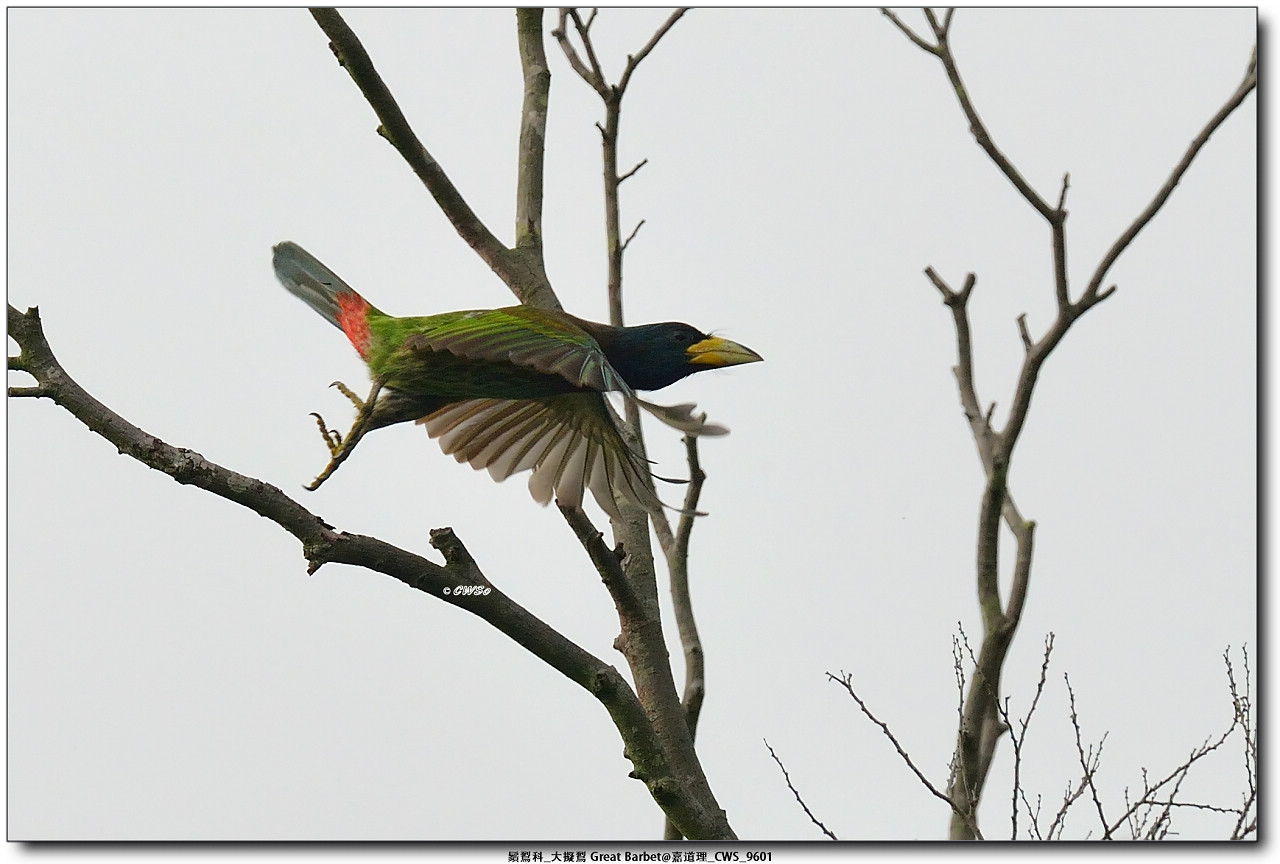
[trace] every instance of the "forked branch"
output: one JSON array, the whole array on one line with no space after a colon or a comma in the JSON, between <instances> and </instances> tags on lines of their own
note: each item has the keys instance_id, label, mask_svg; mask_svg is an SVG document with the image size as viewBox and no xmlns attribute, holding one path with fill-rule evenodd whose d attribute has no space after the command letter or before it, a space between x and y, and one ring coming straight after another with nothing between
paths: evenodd
<instances>
[{"instance_id":1,"label":"forked branch","mask_svg":"<svg viewBox=\"0 0 1280 864\"><path fill-rule=\"evenodd\" d=\"M458 233L524 304L561 309L543 269L539 251L542 148L545 126L545 101L550 79L544 60L540 67L536 50L530 46L535 17L537 21L537 38L541 40L540 17L528 11L519 20L522 37L522 61L526 76L525 110L533 109L522 127L522 142L530 148L522 153L518 205L517 246L524 250L524 255L507 248L485 225L415 133L360 41L335 8L312 8L311 14L330 41L330 48L365 97L380 121L379 132L394 146L428 190ZM544 108L540 121L535 112L540 103Z\"/></svg>"}]
</instances>

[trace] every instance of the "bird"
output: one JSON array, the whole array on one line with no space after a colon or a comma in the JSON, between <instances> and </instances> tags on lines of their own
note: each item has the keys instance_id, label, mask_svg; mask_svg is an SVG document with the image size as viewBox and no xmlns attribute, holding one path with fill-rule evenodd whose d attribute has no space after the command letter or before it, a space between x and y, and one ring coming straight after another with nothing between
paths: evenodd
<instances>
[{"instance_id":1,"label":"bird","mask_svg":"<svg viewBox=\"0 0 1280 864\"><path fill-rule=\"evenodd\" d=\"M496 482L530 469L529 490L536 502L581 507L587 488L608 516L621 515L614 494L647 510L663 505L653 489L647 460L626 442L618 417L605 396L610 392L633 398L650 414L688 435L723 435L729 430L694 412L694 404L662 406L638 398L637 391L659 390L696 372L762 361L751 348L678 322L619 327L589 321L562 311L522 305L412 317L394 317L379 310L310 253L290 240L273 246L273 270L285 288L345 334L382 390L367 416L367 431L410 420L422 425L446 453L478 470L485 467Z\"/></svg>"}]
</instances>

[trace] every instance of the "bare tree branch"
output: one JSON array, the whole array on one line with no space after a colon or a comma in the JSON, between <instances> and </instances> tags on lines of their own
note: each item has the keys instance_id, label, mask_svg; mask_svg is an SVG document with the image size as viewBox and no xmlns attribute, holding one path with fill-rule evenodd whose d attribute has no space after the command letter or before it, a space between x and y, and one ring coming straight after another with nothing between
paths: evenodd
<instances>
[{"instance_id":1,"label":"bare tree branch","mask_svg":"<svg viewBox=\"0 0 1280 864\"><path fill-rule=\"evenodd\" d=\"M593 9L592 13L588 21L584 25L576 9L570 9L569 13L574 22L577 31L582 42L590 63L590 75L587 79L603 98L607 98L606 92L608 88L602 68L595 53L594 46L589 35L590 27L595 18L597 10Z\"/></svg>"},{"instance_id":2,"label":"bare tree branch","mask_svg":"<svg viewBox=\"0 0 1280 864\"><path fill-rule=\"evenodd\" d=\"M782 771L787 786L811 821L815 825L831 840L838 840L837 836L831 831L814 815L792 783L786 768L766 739L763 740L771 756Z\"/></svg>"},{"instance_id":3,"label":"bare tree branch","mask_svg":"<svg viewBox=\"0 0 1280 864\"><path fill-rule=\"evenodd\" d=\"M543 40L543 9L534 7L517 8L517 28L524 87L519 143L518 176L516 202L516 250L530 250L538 267L542 269L542 212L544 193L545 140L551 78Z\"/></svg>"},{"instance_id":4,"label":"bare tree branch","mask_svg":"<svg viewBox=\"0 0 1280 864\"><path fill-rule=\"evenodd\" d=\"M327 563L351 564L391 576L411 587L474 614L592 694L606 708L623 738L626 755L633 762L635 776L644 781L652 796L685 835L700 839L736 840L721 811L710 812L701 802L707 800L690 784L685 771L669 761L664 743L635 693L618 671L576 645L494 587L450 528L433 529L430 543L446 557L444 567L376 538L338 531L274 486L215 464L193 451L169 445L123 419L84 391L58 363L44 336L38 312L34 307L24 314L8 306L8 330L21 352L9 360L9 368L26 372L36 379L37 387L10 388L9 397L37 396L51 399L126 455L182 484L196 486L270 519L301 542L310 573Z\"/></svg>"},{"instance_id":5,"label":"bare tree branch","mask_svg":"<svg viewBox=\"0 0 1280 864\"><path fill-rule=\"evenodd\" d=\"M697 630L689 584L688 561L689 545L697 506L706 476L701 468L698 456L696 436L686 436L684 440L691 477L683 504L683 510L671 548L663 546L668 566L674 615L684 654L686 674L682 703L691 738L696 736L697 726L705 694L705 668L703 647Z\"/></svg>"},{"instance_id":6,"label":"bare tree branch","mask_svg":"<svg viewBox=\"0 0 1280 864\"><path fill-rule=\"evenodd\" d=\"M1244 672L1244 690L1243 695L1238 688L1230 658L1230 648L1223 653L1236 722L1242 728L1244 764L1248 792L1243 796L1242 804L1230 840L1243 839L1247 834L1257 832L1256 818L1250 823L1247 818L1257 805L1257 743L1253 724L1251 674L1248 646L1242 648Z\"/></svg>"},{"instance_id":7,"label":"bare tree branch","mask_svg":"<svg viewBox=\"0 0 1280 864\"><path fill-rule=\"evenodd\" d=\"M1079 763L1082 769L1082 781L1089 790L1099 818L1104 835L1103 839L1111 839L1110 832L1094 779L1100 763L1101 754L1106 737L1105 732L1095 751L1091 744L1087 752L1082 744L1080 727L1075 705L1074 693L1070 685L1069 676L1064 673L1064 679L1069 697L1070 719L1073 729Z\"/></svg>"},{"instance_id":8,"label":"bare tree branch","mask_svg":"<svg viewBox=\"0 0 1280 864\"><path fill-rule=\"evenodd\" d=\"M589 29L589 23L583 26L575 9L561 8L559 12L559 22L552 32L571 66L578 75L595 89L602 98L607 98L607 94L602 76L597 68L590 69L586 66L568 38L566 26L567 20L572 14L575 24L575 28L581 35ZM591 18L594 19L594 11Z\"/></svg>"},{"instance_id":9,"label":"bare tree branch","mask_svg":"<svg viewBox=\"0 0 1280 864\"><path fill-rule=\"evenodd\" d=\"M1063 802L1053 819L1044 838L1049 840L1062 839L1062 833L1065 829L1065 818L1072 805L1082 797L1087 785L1087 779L1083 776L1072 789L1070 785L1064 794Z\"/></svg>"},{"instance_id":10,"label":"bare tree branch","mask_svg":"<svg viewBox=\"0 0 1280 864\"><path fill-rule=\"evenodd\" d=\"M623 182L638 172L643 167L647 164L648 159L644 158L631 169L619 177L619 183Z\"/></svg>"},{"instance_id":11,"label":"bare tree branch","mask_svg":"<svg viewBox=\"0 0 1280 864\"><path fill-rule=\"evenodd\" d=\"M635 173L645 160L623 175L619 175L617 147L622 100L633 72L688 9L679 9L673 12L638 53L629 57L619 82L613 86L608 83L598 61L589 31L590 22L584 23L576 9L561 9L559 23L553 33L571 66L579 76L595 90L604 104L606 117L603 125L597 124L602 138L606 225L609 270L608 281L610 323L617 327L624 324L622 308L622 258L626 243L620 237L618 191L620 183ZM569 38L566 27L567 20L572 20L590 64L584 64ZM628 406L628 422L635 423L634 406Z\"/></svg>"},{"instance_id":12,"label":"bare tree branch","mask_svg":"<svg viewBox=\"0 0 1280 864\"><path fill-rule=\"evenodd\" d=\"M1251 829L1243 830L1256 802L1256 753L1249 698L1249 679L1246 671L1246 693L1242 697L1236 684L1228 650L1224 655L1233 711L1230 725L1214 740L1207 739L1189 753L1187 759L1154 784L1143 769L1143 790L1136 800L1129 800L1126 789L1126 811L1103 830L1108 839L1117 832L1122 824L1128 824L1132 836L1152 836L1169 830L1170 811L1175 807L1186 807L1230 813L1238 816L1230 839L1239 839L1256 830L1256 819ZM1213 805L1176 801L1178 790L1194 765L1222 747L1237 728L1241 728L1246 746L1246 773L1247 791L1239 808L1218 808ZM1162 797L1158 794L1170 785L1172 790ZM1142 811L1148 813L1145 817L1137 818Z\"/></svg>"},{"instance_id":13,"label":"bare tree branch","mask_svg":"<svg viewBox=\"0 0 1280 864\"><path fill-rule=\"evenodd\" d=\"M610 549L604 541L602 533L597 530L584 511L577 506L557 505L566 521L571 527L596 567L607 589L614 600L620 616L625 619L635 619L643 615L643 607L631 584L626 578L622 564L624 554L621 549Z\"/></svg>"},{"instance_id":14,"label":"bare tree branch","mask_svg":"<svg viewBox=\"0 0 1280 864\"><path fill-rule=\"evenodd\" d=\"M828 672L827 679L842 685L857 704L865 716L878 726L893 745L899 755L909 768L931 794L948 805L957 817L969 820L971 830L977 839L984 839L976 823L971 819L970 814L963 812L949 796L938 789L920 770L902 746L887 724L875 716L852 686L852 675L844 672L838 677Z\"/></svg>"},{"instance_id":15,"label":"bare tree branch","mask_svg":"<svg viewBox=\"0 0 1280 864\"><path fill-rule=\"evenodd\" d=\"M637 54L629 56L626 66L617 86L619 93L625 91L631 76L640 63L644 60L657 44L670 30L675 24L689 10L687 7L675 10L659 28L645 45Z\"/></svg>"},{"instance_id":16,"label":"bare tree branch","mask_svg":"<svg viewBox=\"0 0 1280 864\"><path fill-rule=\"evenodd\" d=\"M917 34L909 27L903 23L893 11L886 7L882 7L880 10L883 15L887 17L896 28L900 31L918 47L928 53L937 55L938 51L938 47L928 42Z\"/></svg>"},{"instance_id":17,"label":"bare tree branch","mask_svg":"<svg viewBox=\"0 0 1280 864\"><path fill-rule=\"evenodd\" d=\"M931 9L926 8L924 12L936 41L932 44L914 34L886 10L882 10L915 44L941 61L957 100L969 124L969 130L979 145L1024 198L1046 219L1050 219L1054 210L1028 183L1013 164L998 147L976 111L960 75L949 41L952 11L948 11L943 22L939 24Z\"/></svg>"},{"instance_id":18,"label":"bare tree branch","mask_svg":"<svg viewBox=\"0 0 1280 864\"><path fill-rule=\"evenodd\" d=\"M312 8L311 14L330 41L330 46L339 62L347 71L379 118L379 131L399 152L426 187L461 237L509 287L522 303L548 308L562 308L535 257L532 263L527 255L516 255L494 236L468 204L441 167L417 137L359 40L336 9ZM524 181L526 194L535 185L531 177L526 175ZM523 216L530 218L527 208Z\"/></svg>"},{"instance_id":19,"label":"bare tree branch","mask_svg":"<svg viewBox=\"0 0 1280 864\"><path fill-rule=\"evenodd\" d=\"M1113 286L1105 291L1098 292L1107 273L1120 255L1159 211L1163 206L1197 155L1212 135L1257 86L1256 50L1256 44L1243 79L1237 88L1191 143L1181 160L1176 164L1167 180L1152 200L1107 252L1097 267L1078 305L1081 312L1110 295L1115 290Z\"/></svg>"},{"instance_id":20,"label":"bare tree branch","mask_svg":"<svg viewBox=\"0 0 1280 864\"><path fill-rule=\"evenodd\" d=\"M972 656L962 624L957 622L958 634L952 633L952 647L953 669L956 684L958 699L956 707L957 711L957 729L962 728L964 720L964 708L966 696L966 681L964 655L965 650ZM959 755L959 748L955 748L948 765L948 789L954 788L957 783L965 784L965 779L960 773L963 769Z\"/></svg>"},{"instance_id":21,"label":"bare tree branch","mask_svg":"<svg viewBox=\"0 0 1280 864\"><path fill-rule=\"evenodd\" d=\"M1010 586L1008 603L1005 610L1003 627L1015 629L1020 622L1028 591L1034 545L1034 537L1037 523L1033 521L1026 521L1018 524L1016 528L1012 528L1016 543L1015 562Z\"/></svg>"},{"instance_id":22,"label":"bare tree branch","mask_svg":"<svg viewBox=\"0 0 1280 864\"><path fill-rule=\"evenodd\" d=\"M1049 633L1046 638L1040 676L1031 702L1027 712L1019 721L1020 730L1015 733L1008 711L1008 699L1000 709L1001 718L1008 731L1014 752L1011 817L1011 840L1018 840L1018 812L1019 798L1025 806L1028 815L1031 819L1035 832L1039 836L1038 819L1027 801L1021 778L1022 752L1031 721L1046 684L1047 674L1054 643L1054 633Z\"/></svg>"},{"instance_id":23,"label":"bare tree branch","mask_svg":"<svg viewBox=\"0 0 1280 864\"><path fill-rule=\"evenodd\" d=\"M627 248L645 222L642 218L636 225L632 231L624 241L621 246L621 249L624 253Z\"/></svg>"},{"instance_id":24,"label":"bare tree branch","mask_svg":"<svg viewBox=\"0 0 1280 864\"><path fill-rule=\"evenodd\" d=\"M1029 351L1034 343L1029 334L1026 319L1026 313L1022 313L1016 319L1018 324L1019 334L1025 350Z\"/></svg>"}]
</instances>

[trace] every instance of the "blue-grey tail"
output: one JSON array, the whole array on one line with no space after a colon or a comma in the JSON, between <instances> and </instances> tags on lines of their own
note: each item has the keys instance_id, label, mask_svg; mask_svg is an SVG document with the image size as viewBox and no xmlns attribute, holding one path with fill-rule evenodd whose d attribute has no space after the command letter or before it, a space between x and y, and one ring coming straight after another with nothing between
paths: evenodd
<instances>
[{"instance_id":1,"label":"blue-grey tail","mask_svg":"<svg viewBox=\"0 0 1280 864\"><path fill-rule=\"evenodd\" d=\"M340 309L336 296L342 292L358 293L311 254L294 242L286 241L273 246L273 266L277 277L288 291L303 301L335 326L341 328L338 318Z\"/></svg>"}]
</instances>

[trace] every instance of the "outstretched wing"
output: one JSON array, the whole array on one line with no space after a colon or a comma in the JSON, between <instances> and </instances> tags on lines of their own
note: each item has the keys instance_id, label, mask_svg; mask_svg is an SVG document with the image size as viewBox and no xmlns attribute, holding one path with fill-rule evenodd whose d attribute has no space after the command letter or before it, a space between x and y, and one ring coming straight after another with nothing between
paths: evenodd
<instances>
[{"instance_id":1,"label":"outstretched wing","mask_svg":"<svg viewBox=\"0 0 1280 864\"><path fill-rule=\"evenodd\" d=\"M424 318L385 319L374 325L381 330L380 339L384 345L393 346L394 354L386 358L389 364L403 363L407 360L430 364L429 354L446 352L464 360L514 366L540 374L557 376L575 387L599 392L618 391L631 395L631 389L610 364L598 342L573 316L522 306L452 313Z\"/></svg>"},{"instance_id":2,"label":"outstretched wing","mask_svg":"<svg viewBox=\"0 0 1280 864\"><path fill-rule=\"evenodd\" d=\"M553 496L562 504L581 506L585 490L589 488L602 509L613 517L620 515L611 490L649 510L662 505L650 485L648 465L623 439L602 393L585 391L533 399L475 399L448 405L419 420L432 438L438 438L443 451L477 469L487 468L494 480L501 481L515 473L532 469L528 487L534 499L545 506Z\"/></svg>"},{"instance_id":3,"label":"outstretched wing","mask_svg":"<svg viewBox=\"0 0 1280 864\"><path fill-rule=\"evenodd\" d=\"M545 505L554 497L562 504L580 506L588 488L608 515L619 516L614 493L648 510L663 506L654 492L648 462L628 445L603 393L635 394L611 365L593 334L574 317L521 306L419 318L383 319L375 323L382 346L395 346L383 370L377 357L369 363L393 390L402 388L425 407L431 404L416 390L431 391L449 404L434 407L418 420L446 452L501 481L514 474L531 469L529 488L534 499ZM716 435L728 431L693 412L691 404L669 408L639 401L648 412L689 435ZM403 412L391 412L389 402L385 422L398 422L416 403L405 404Z\"/></svg>"}]
</instances>

